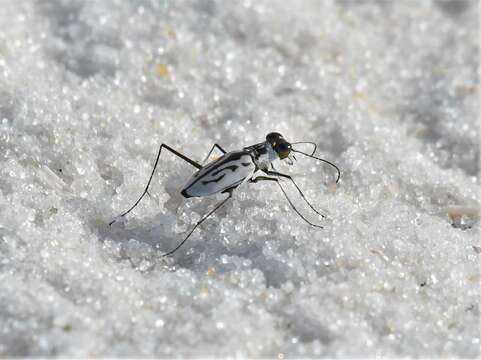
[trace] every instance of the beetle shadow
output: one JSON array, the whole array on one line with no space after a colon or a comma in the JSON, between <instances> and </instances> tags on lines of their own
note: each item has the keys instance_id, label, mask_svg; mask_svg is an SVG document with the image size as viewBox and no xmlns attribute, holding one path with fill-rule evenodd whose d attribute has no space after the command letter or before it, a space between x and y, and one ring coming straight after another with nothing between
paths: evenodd
<instances>
[{"instance_id":1,"label":"beetle shadow","mask_svg":"<svg viewBox=\"0 0 481 360\"><path fill-rule=\"evenodd\" d=\"M150 259L156 263L162 263L175 266L175 268L185 268L193 270L198 268L198 264L205 246L206 241L199 241L199 237L204 238L209 238L209 234L215 233L217 224L208 220L199 226L180 249L172 256L166 257L162 255L177 247L185 238L195 225L191 222L186 223L171 213L180 207L182 202L177 199L164 203L170 215L160 213L154 216L138 218L132 215L128 218L122 218L110 225L111 220L96 211L92 213L86 209L96 209L95 204L84 200L76 202L79 207L85 209L80 216L90 230L97 235L98 240L102 243L109 241L120 247L123 259L128 259L128 255L122 250L130 243L136 243L151 254ZM187 211L199 218L208 213L210 209L218 203L219 199L210 200L191 204ZM218 217L227 217L231 205L227 203L224 207L215 212ZM175 231L179 227L184 231Z\"/></svg>"},{"instance_id":2,"label":"beetle shadow","mask_svg":"<svg viewBox=\"0 0 481 360\"><path fill-rule=\"evenodd\" d=\"M279 237L279 219L262 219L262 223L252 226L263 230L263 234L252 233L250 224L245 231L236 229L246 221L257 221L249 216L248 209L265 207L265 202L253 196L246 199L240 196L227 203L210 218L200 225L186 242L173 256L163 257L165 253L169 252L182 242L194 225L195 220L184 222L181 217L175 215L186 211L200 219L222 200L219 196L194 201L190 200L188 206L184 206L186 200L172 193L170 198L162 204L168 214L159 213L152 216L142 217L133 213L110 226L111 218L105 216L95 203L84 199L78 199L72 204L92 232L96 234L99 241L108 247L113 245L119 250L112 256L119 261L129 261L135 269L144 258L153 266L161 266L172 270L185 269L198 273L205 273L213 266L218 273L228 273L237 269L230 261L239 262L250 261L248 268L257 269L263 273L267 287L280 288L288 279L294 283L301 282L303 278L295 276L287 263L273 255L266 254L264 250L265 244L270 241L276 244L276 253L286 254L288 250L296 248L296 238L291 236ZM221 224L226 217L232 224ZM223 257L231 259L224 263Z\"/></svg>"}]
</instances>

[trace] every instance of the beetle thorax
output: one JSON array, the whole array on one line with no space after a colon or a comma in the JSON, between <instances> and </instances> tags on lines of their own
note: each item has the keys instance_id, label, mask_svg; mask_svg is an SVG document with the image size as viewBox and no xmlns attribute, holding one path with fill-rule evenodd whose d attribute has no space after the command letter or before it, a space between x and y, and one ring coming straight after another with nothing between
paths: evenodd
<instances>
[{"instance_id":1,"label":"beetle thorax","mask_svg":"<svg viewBox=\"0 0 481 360\"><path fill-rule=\"evenodd\" d=\"M278 158L277 154L269 143L265 143L265 152L259 154L255 161L258 168L264 170L268 169L271 163Z\"/></svg>"}]
</instances>

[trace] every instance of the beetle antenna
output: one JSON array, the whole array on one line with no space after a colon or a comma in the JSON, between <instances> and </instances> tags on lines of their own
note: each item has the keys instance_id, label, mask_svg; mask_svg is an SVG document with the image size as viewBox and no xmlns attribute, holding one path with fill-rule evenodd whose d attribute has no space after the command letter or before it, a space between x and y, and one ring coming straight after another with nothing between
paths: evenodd
<instances>
[{"instance_id":1,"label":"beetle antenna","mask_svg":"<svg viewBox=\"0 0 481 360\"><path fill-rule=\"evenodd\" d=\"M337 176L336 183L338 183L340 179L341 174L340 170L336 165L329 161L321 158L315 157L317 156L310 155L301 151L296 150L292 149L293 152L299 153L311 158L324 162L330 165L335 168L337 172Z\"/></svg>"},{"instance_id":2,"label":"beetle antenna","mask_svg":"<svg viewBox=\"0 0 481 360\"><path fill-rule=\"evenodd\" d=\"M311 154L311 156L314 155L317 149L317 147L316 143L307 141L302 141L304 142L295 142L291 143L291 145L302 144L308 144L313 145L314 148Z\"/></svg>"}]
</instances>

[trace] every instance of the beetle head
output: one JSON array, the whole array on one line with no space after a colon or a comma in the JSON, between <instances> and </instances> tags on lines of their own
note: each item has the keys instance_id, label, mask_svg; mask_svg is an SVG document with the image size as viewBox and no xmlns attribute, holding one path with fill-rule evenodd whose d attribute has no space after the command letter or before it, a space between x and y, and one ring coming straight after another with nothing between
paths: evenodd
<instances>
[{"instance_id":1,"label":"beetle head","mask_svg":"<svg viewBox=\"0 0 481 360\"><path fill-rule=\"evenodd\" d=\"M286 159L289 155L291 151L292 147L290 143L285 140L283 136L279 133L275 132L271 132L273 133L269 133L266 137L266 140L277 154L281 160Z\"/></svg>"}]
</instances>

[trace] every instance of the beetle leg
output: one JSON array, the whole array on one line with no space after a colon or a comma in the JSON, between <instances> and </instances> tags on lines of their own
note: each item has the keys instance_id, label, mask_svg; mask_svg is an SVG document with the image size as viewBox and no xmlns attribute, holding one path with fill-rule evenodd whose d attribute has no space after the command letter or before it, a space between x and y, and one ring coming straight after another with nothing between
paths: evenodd
<instances>
[{"instance_id":1,"label":"beetle leg","mask_svg":"<svg viewBox=\"0 0 481 360\"><path fill-rule=\"evenodd\" d=\"M202 162L202 165L204 165L207 160L208 160L212 153L215 148L216 148L222 152L224 154L228 153L219 145L220 144L215 143L210 150L207 155Z\"/></svg>"},{"instance_id":2,"label":"beetle leg","mask_svg":"<svg viewBox=\"0 0 481 360\"><path fill-rule=\"evenodd\" d=\"M127 210L118 216L108 224L111 225L116 222L118 218L123 217L135 208L140 202L144 196L148 193L148 189L151 183L153 177L155 173L160 157L162 149L164 148L172 153L178 157L182 159L198 169L202 169L202 166L193 160L177 151L165 144L161 144L159 148L157 156L150 176L146 186L143 192L136 202Z\"/></svg>"},{"instance_id":3,"label":"beetle leg","mask_svg":"<svg viewBox=\"0 0 481 360\"><path fill-rule=\"evenodd\" d=\"M199 225L209 218L209 217L226 203L232 196L232 191L228 192L228 197L222 201L212 210L195 224L195 225L187 235L182 241L182 242L173 249L166 253L162 255L162 257L166 257L171 255L179 249L188 239Z\"/></svg>"}]
</instances>

